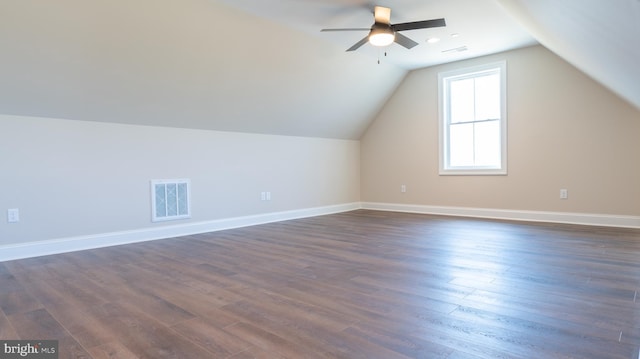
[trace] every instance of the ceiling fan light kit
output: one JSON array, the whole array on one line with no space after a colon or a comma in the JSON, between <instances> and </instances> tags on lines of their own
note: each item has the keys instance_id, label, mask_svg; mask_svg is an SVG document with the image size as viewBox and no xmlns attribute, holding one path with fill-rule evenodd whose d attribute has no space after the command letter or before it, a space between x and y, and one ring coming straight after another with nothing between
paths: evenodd
<instances>
[{"instance_id":1,"label":"ceiling fan light kit","mask_svg":"<svg viewBox=\"0 0 640 359\"><path fill-rule=\"evenodd\" d=\"M446 27L445 18L395 24L391 24L390 20L391 10L392 9L375 5L374 12L374 23L370 29L364 28L325 29L320 30L324 31L369 31L369 34L351 47L346 51L354 51L363 45L368 42L374 46L382 47L390 45L394 42L408 49L415 47L418 43L398 32L402 31L413 30L437 27Z\"/></svg>"},{"instance_id":2,"label":"ceiling fan light kit","mask_svg":"<svg viewBox=\"0 0 640 359\"><path fill-rule=\"evenodd\" d=\"M388 25L375 23L372 28L368 38L370 43L374 46L382 47L387 46L393 43L395 39L395 33Z\"/></svg>"}]
</instances>

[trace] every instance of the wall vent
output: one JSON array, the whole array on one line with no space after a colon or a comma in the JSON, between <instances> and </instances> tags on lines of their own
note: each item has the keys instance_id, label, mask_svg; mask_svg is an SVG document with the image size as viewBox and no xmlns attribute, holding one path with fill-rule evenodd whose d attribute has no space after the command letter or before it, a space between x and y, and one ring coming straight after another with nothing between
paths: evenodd
<instances>
[{"instance_id":1,"label":"wall vent","mask_svg":"<svg viewBox=\"0 0 640 359\"><path fill-rule=\"evenodd\" d=\"M190 180L186 179L168 179L166 180L151 180L151 187L152 211L152 222L191 218L190 207Z\"/></svg>"}]
</instances>

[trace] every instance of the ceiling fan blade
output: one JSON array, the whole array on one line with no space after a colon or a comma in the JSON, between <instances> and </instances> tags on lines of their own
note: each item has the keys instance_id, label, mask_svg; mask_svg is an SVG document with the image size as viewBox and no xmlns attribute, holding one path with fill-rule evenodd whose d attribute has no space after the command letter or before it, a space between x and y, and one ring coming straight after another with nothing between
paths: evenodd
<instances>
[{"instance_id":1,"label":"ceiling fan blade","mask_svg":"<svg viewBox=\"0 0 640 359\"><path fill-rule=\"evenodd\" d=\"M375 6L374 11L375 22L389 25L390 23L391 9L386 7L379 6Z\"/></svg>"},{"instance_id":2,"label":"ceiling fan blade","mask_svg":"<svg viewBox=\"0 0 640 359\"><path fill-rule=\"evenodd\" d=\"M366 43L368 42L368 36L367 36L361 40L345 51L347 51L347 52L356 50L362 46Z\"/></svg>"},{"instance_id":3,"label":"ceiling fan blade","mask_svg":"<svg viewBox=\"0 0 640 359\"><path fill-rule=\"evenodd\" d=\"M418 45L418 43L411 39L401 34L396 32L395 35L395 39L394 41L400 45L408 49L410 49Z\"/></svg>"},{"instance_id":4,"label":"ceiling fan blade","mask_svg":"<svg viewBox=\"0 0 640 359\"><path fill-rule=\"evenodd\" d=\"M428 20L420 21L403 23L395 24L391 25L391 28L395 31L400 31L420 29L438 27L443 27L447 25L444 18L439 19Z\"/></svg>"},{"instance_id":5,"label":"ceiling fan blade","mask_svg":"<svg viewBox=\"0 0 640 359\"><path fill-rule=\"evenodd\" d=\"M325 32L340 31L369 31L372 29L368 28L339 28L335 29L321 29L321 32Z\"/></svg>"}]
</instances>

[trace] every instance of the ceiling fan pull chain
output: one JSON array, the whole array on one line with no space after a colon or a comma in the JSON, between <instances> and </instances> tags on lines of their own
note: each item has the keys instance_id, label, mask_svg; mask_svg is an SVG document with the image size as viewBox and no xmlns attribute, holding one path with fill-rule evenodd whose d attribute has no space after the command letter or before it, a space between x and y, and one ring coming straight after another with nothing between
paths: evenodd
<instances>
[{"instance_id":1,"label":"ceiling fan pull chain","mask_svg":"<svg viewBox=\"0 0 640 359\"><path fill-rule=\"evenodd\" d=\"M379 64L381 63L380 58L380 49L378 49L378 58L377 63ZM384 57L387 57L387 52L385 49L384 53Z\"/></svg>"}]
</instances>

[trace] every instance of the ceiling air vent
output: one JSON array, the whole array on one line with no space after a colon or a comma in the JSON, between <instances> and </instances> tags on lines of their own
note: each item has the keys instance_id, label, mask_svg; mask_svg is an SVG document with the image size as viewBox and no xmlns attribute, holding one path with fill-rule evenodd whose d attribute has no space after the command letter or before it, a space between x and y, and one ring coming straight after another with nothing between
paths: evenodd
<instances>
[{"instance_id":1,"label":"ceiling air vent","mask_svg":"<svg viewBox=\"0 0 640 359\"><path fill-rule=\"evenodd\" d=\"M465 46L462 46L446 50L443 50L442 53L460 52L463 52L468 50L468 48L465 44Z\"/></svg>"}]
</instances>

